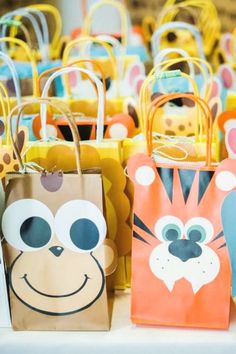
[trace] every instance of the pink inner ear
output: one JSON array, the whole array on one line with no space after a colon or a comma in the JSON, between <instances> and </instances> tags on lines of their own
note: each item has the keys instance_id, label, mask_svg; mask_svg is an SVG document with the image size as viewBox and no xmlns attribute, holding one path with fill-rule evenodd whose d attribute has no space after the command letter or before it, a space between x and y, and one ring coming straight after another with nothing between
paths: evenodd
<instances>
[{"instance_id":1,"label":"pink inner ear","mask_svg":"<svg viewBox=\"0 0 236 354\"><path fill-rule=\"evenodd\" d=\"M213 81L212 89L210 97L211 98L219 96L219 83L217 81Z\"/></svg>"},{"instance_id":2,"label":"pink inner ear","mask_svg":"<svg viewBox=\"0 0 236 354\"><path fill-rule=\"evenodd\" d=\"M231 150L235 155L236 153L236 128L233 128L229 131L228 136L228 144Z\"/></svg>"},{"instance_id":3,"label":"pink inner ear","mask_svg":"<svg viewBox=\"0 0 236 354\"><path fill-rule=\"evenodd\" d=\"M134 81L135 77L137 77L140 73L140 67L137 65L133 65L130 71L129 82L130 85L132 85Z\"/></svg>"},{"instance_id":4,"label":"pink inner ear","mask_svg":"<svg viewBox=\"0 0 236 354\"><path fill-rule=\"evenodd\" d=\"M228 54L231 54L231 38L227 38L225 42L225 49Z\"/></svg>"},{"instance_id":5,"label":"pink inner ear","mask_svg":"<svg viewBox=\"0 0 236 354\"><path fill-rule=\"evenodd\" d=\"M137 82L136 86L136 90L137 94L140 94L141 89L144 79L139 79Z\"/></svg>"},{"instance_id":6,"label":"pink inner ear","mask_svg":"<svg viewBox=\"0 0 236 354\"><path fill-rule=\"evenodd\" d=\"M69 84L71 87L75 87L77 84L77 74L76 72L72 72L68 74L69 76Z\"/></svg>"},{"instance_id":7,"label":"pink inner ear","mask_svg":"<svg viewBox=\"0 0 236 354\"><path fill-rule=\"evenodd\" d=\"M222 71L222 77L224 84L225 88L228 89L232 87L233 85L233 79L231 70L228 68L223 68Z\"/></svg>"}]
</instances>

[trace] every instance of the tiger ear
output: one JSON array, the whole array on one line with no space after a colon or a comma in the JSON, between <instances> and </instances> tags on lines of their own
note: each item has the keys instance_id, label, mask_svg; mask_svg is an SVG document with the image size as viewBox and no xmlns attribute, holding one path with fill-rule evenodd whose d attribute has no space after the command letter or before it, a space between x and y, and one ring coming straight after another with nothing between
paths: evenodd
<instances>
[{"instance_id":1,"label":"tiger ear","mask_svg":"<svg viewBox=\"0 0 236 354\"><path fill-rule=\"evenodd\" d=\"M129 177L135 185L138 185L144 187L144 188L149 186L155 182L157 175L156 167L154 162L151 157L148 156L140 153L135 155L128 160L127 169L128 175Z\"/></svg>"}]
</instances>

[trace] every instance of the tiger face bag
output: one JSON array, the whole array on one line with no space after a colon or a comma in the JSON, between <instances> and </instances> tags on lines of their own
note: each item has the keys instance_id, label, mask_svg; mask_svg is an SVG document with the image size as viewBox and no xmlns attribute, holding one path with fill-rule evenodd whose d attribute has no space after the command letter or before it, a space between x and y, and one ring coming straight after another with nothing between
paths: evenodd
<instances>
[{"instance_id":1,"label":"tiger face bag","mask_svg":"<svg viewBox=\"0 0 236 354\"><path fill-rule=\"evenodd\" d=\"M210 109L202 99L189 94L171 94L163 96L155 101L156 106L149 111L151 118L147 123L147 139L148 155L142 154L135 154L128 162L128 174L134 185L134 216L132 250L131 318L134 323L142 324L211 328L228 328L229 318L231 278L228 254L221 225L220 210L226 192L218 189L215 182L219 167L211 166L211 143L212 129ZM187 97L197 104L206 118L207 138L205 163L172 163L158 163L152 157L152 123L156 110L162 104L171 99L182 97Z\"/></svg>"}]
</instances>

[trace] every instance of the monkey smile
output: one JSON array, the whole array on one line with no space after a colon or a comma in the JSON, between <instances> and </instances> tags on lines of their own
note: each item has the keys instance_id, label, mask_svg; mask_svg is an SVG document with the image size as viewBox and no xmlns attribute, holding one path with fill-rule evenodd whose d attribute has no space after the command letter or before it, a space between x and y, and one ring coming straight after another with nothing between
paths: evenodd
<instances>
[{"instance_id":1,"label":"monkey smile","mask_svg":"<svg viewBox=\"0 0 236 354\"><path fill-rule=\"evenodd\" d=\"M35 292L43 296L53 298L63 298L72 296L80 292L86 285L89 279L92 279L86 274L84 274L84 280L81 286L76 290L68 294L62 295L52 295L44 293L38 290L31 285L27 278L27 274L23 274L25 275L20 279L24 279L25 283Z\"/></svg>"}]
</instances>

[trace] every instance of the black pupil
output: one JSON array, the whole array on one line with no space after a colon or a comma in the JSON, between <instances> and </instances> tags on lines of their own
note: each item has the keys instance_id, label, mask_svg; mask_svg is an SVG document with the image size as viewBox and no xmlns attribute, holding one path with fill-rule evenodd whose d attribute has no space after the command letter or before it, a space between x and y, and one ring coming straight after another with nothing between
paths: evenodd
<instances>
[{"instance_id":1,"label":"black pupil","mask_svg":"<svg viewBox=\"0 0 236 354\"><path fill-rule=\"evenodd\" d=\"M167 230L165 235L168 241L174 241L178 239L178 231L174 229L169 229Z\"/></svg>"},{"instance_id":2,"label":"black pupil","mask_svg":"<svg viewBox=\"0 0 236 354\"><path fill-rule=\"evenodd\" d=\"M75 221L72 225L70 231L70 235L71 239L75 246L82 250L90 250L94 248L98 243L99 239L99 232L97 227L94 222L88 219L84 218Z\"/></svg>"},{"instance_id":3,"label":"black pupil","mask_svg":"<svg viewBox=\"0 0 236 354\"><path fill-rule=\"evenodd\" d=\"M39 217L31 217L27 219L26 219L21 226L20 230L20 234L22 239L25 244L31 247L35 248L39 248L45 246L49 241L51 237L51 229L48 223L43 218Z\"/></svg>"},{"instance_id":4,"label":"black pupil","mask_svg":"<svg viewBox=\"0 0 236 354\"><path fill-rule=\"evenodd\" d=\"M189 239L194 242L197 242L201 240L202 236L201 232L199 230L195 229L194 229L190 231L189 234Z\"/></svg>"},{"instance_id":5,"label":"black pupil","mask_svg":"<svg viewBox=\"0 0 236 354\"><path fill-rule=\"evenodd\" d=\"M177 37L175 33L173 32L169 32L167 35L167 39L169 42L173 42L177 40Z\"/></svg>"}]
</instances>

